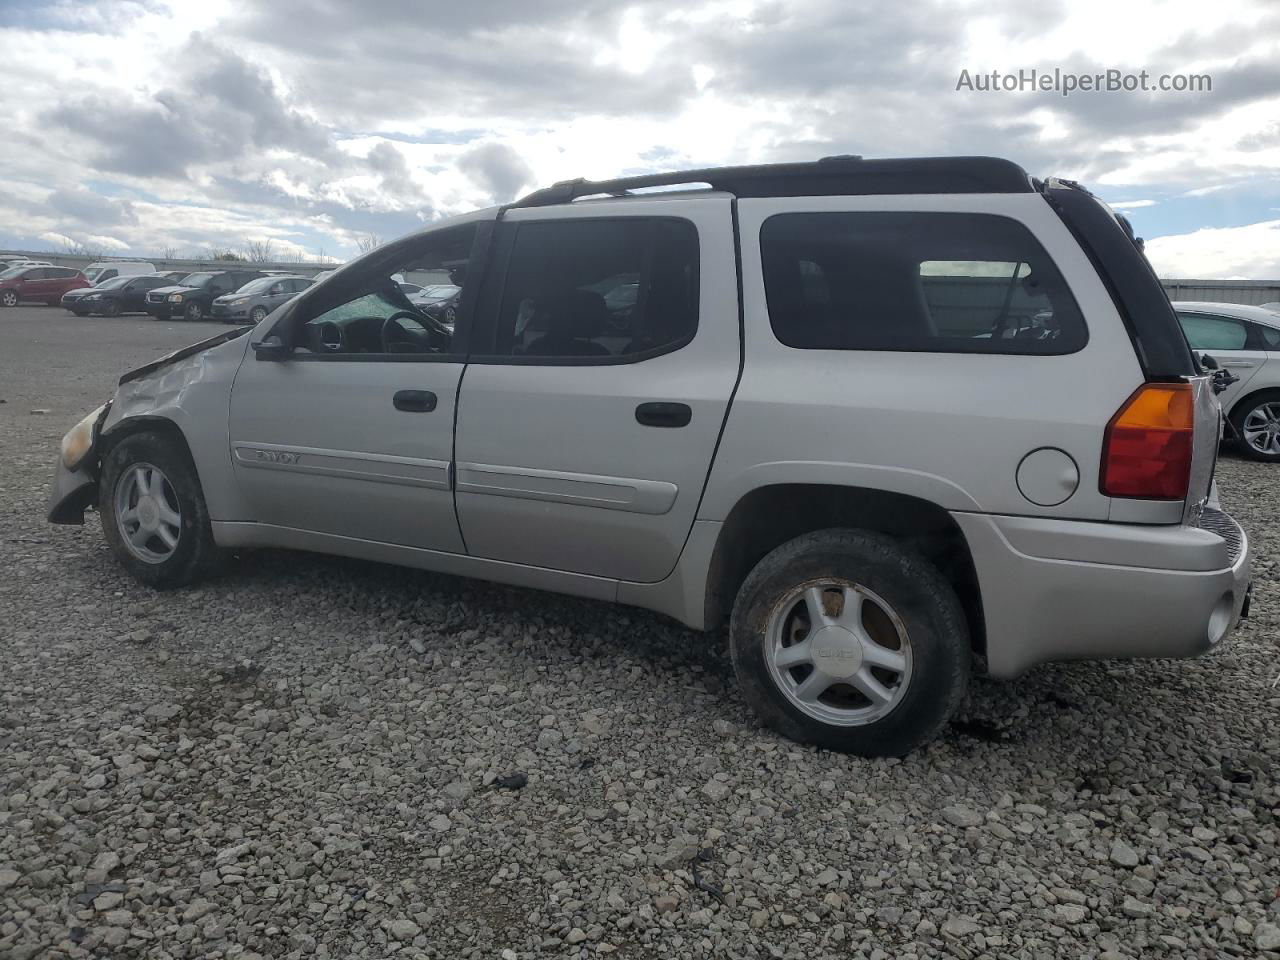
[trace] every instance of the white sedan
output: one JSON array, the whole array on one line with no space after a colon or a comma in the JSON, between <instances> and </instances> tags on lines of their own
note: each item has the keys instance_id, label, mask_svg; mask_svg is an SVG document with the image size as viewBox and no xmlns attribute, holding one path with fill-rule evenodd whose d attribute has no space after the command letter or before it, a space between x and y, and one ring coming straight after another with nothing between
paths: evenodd
<instances>
[{"instance_id":1,"label":"white sedan","mask_svg":"<svg viewBox=\"0 0 1280 960\"><path fill-rule=\"evenodd\" d=\"M1237 379L1219 397L1227 422L1227 433L1242 441L1243 452L1254 459L1280 463L1280 313L1265 307L1223 303L1179 301L1173 304L1189 344L1197 353L1211 356Z\"/></svg>"}]
</instances>

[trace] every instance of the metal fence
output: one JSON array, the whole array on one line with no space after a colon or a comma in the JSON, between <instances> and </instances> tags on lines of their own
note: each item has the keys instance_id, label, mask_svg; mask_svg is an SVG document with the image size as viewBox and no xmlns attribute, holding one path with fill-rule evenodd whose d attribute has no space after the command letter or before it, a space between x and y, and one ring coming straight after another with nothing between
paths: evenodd
<instances>
[{"instance_id":1,"label":"metal fence","mask_svg":"<svg viewBox=\"0 0 1280 960\"><path fill-rule=\"evenodd\" d=\"M138 260L152 263L158 272L185 270L189 272L244 268L258 270L283 271L309 277L322 271L334 269L340 263L275 261L265 262L252 262L209 259L188 259L139 256L135 258L123 257L106 257L96 258L55 253L15 250L11 251L0 251L0 256L25 256L33 260L46 261L54 265L83 269L93 262L115 260Z\"/></svg>"},{"instance_id":2,"label":"metal fence","mask_svg":"<svg viewBox=\"0 0 1280 960\"><path fill-rule=\"evenodd\" d=\"M1166 279L1161 281L1171 301L1217 302L1252 305L1280 302L1280 281L1173 279Z\"/></svg>"}]
</instances>

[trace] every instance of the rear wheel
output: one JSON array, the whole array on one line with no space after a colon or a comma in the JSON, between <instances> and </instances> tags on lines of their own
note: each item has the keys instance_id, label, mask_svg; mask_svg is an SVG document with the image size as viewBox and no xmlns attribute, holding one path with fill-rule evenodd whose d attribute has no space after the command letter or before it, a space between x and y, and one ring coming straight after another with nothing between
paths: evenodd
<instances>
[{"instance_id":1,"label":"rear wheel","mask_svg":"<svg viewBox=\"0 0 1280 960\"><path fill-rule=\"evenodd\" d=\"M111 448L104 460L99 492L99 508L105 538L124 567L139 581L160 588L183 585L199 580L217 569L223 557L213 540L208 512L192 460L184 447L163 433L147 432L129 435Z\"/></svg>"},{"instance_id":2,"label":"rear wheel","mask_svg":"<svg viewBox=\"0 0 1280 960\"><path fill-rule=\"evenodd\" d=\"M1269 391L1252 398L1237 406L1230 416L1244 452L1250 458L1265 462L1280 462L1280 391Z\"/></svg>"},{"instance_id":3,"label":"rear wheel","mask_svg":"<svg viewBox=\"0 0 1280 960\"><path fill-rule=\"evenodd\" d=\"M745 698L767 724L791 739L864 756L900 756L933 738L960 704L968 682L971 655L966 621L952 587L929 562L881 534L851 530L827 530L804 535L772 551L750 572L736 599L731 622L731 656Z\"/></svg>"}]
</instances>

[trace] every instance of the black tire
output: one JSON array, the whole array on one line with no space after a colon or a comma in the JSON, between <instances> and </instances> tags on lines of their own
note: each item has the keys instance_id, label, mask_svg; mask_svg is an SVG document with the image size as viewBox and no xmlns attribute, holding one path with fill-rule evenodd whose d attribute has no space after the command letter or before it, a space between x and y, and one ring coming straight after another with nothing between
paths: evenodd
<instances>
[{"instance_id":1,"label":"black tire","mask_svg":"<svg viewBox=\"0 0 1280 960\"><path fill-rule=\"evenodd\" d=\"M11 290L0 291L0 306L7 307L15 307L18 303L18 296L15 291Z\"/></svg>"},{"instance_id":2,"label":"black tire","mask_svg":"<svg viewBox=\"0 0 1280 960\"><path fill-rule=\"evenodd\" d=\"M104 311L105 315L109 317L119 317L121 314L121 307L119 301L114 299L112 299L107 301L106 307Z\"/></svg>"},{"instance_id":3,"label":"black tire","mask_svg":"<svg viewBox=\"0 0 1280 960\"><path fill-rule=\"evenodd\" d=\"M88 316L90 312L80 309L69 309L69 313L70 312L77 317L82 318Z\"/></svg>"},{"instance_id":4,"label":"black tire","mask_svg":"<svg viewBox=\"0 0 1280 960\"><path fill-rule=\"evenodd\" d=\"M204 319L204 310L202 306L199 302L193 301L186 304L182 315L184 320L188 322L198 322Z\"/></svg>"},{"instance_id":5,"label":"black tire","mask_svg":"<svg viewBox=\"0 0 1280 960\"><path fill-rule=\"evenodd\" d=\"M250 315L250 322L255 326L263 320L267 315L267 310L263 307L260 306L253 309Z\"/></svg>"},{"instance_id":6,"label":"black tire","mask_svg":"<svg viewBox=\"0 0 1280 960\"><path fill-rule=\"evenodd\" d=\"M1280 389L1261 392L1238 403L1231 413L1230 418L1237 437L1240 450L1245 456L1256 461L1272 463L1280 462L1280 452L1268 453L1254 447L1245 437L1244 424L1249 415L1259 408L1267 404L1280 404Z\"/></svg>"},{"instance_id":7,"label":"black tire","mask_svg":"<svg viewBox=\"0 0 1280 960\"><path fill-rule=\"evenodd\" d=\"M170 588L194 583L217 572L225 561L225 553L214 544L208 512L193 462L186 448L172 437L160 432L140 432L126 437L111 447L104 458L99 489L99 510L105 539L125 569L141 582L156 588ZM171 554L161 562L149 562L136 556L126 544L116 514L117 488L132 467L139 464L152 464L163 473L180 509L181 530Z\"/></svg>"},{"instance_id":8,"label":"black tire","mask_svg":"<svg viewBox=\"0 0 1280 960\"><path fill-rule=\"evenodd\" d=\"M933 565L887 536L858 530L830 529L803 535L773 550L754 567L738 592L731 617L730 644L732 662L745 699L765 723L788 738L832 750L866 756L900 756L933 739L957 709L967 688L972 658L967 623L955 592ZM800 585L822 580L856 584L876 594L898 616L910 640L911 676L897 703L884 716L859 726L843 726L823 721L801 711L773 678L767 659L767 629L771 616Z\"/></svg>"}]
</instances>

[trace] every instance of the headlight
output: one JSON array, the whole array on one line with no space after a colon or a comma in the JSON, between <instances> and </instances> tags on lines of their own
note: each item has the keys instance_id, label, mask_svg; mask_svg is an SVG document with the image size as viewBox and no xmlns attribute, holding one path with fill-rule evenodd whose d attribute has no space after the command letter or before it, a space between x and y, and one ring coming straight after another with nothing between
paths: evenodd
<instances>
[{"instance_id":1,"label":"headlight","mask_svg":"<svg viewBox=\"0 0 1280 960\"><path fill-rule=\"evenodd\" d=\"M248 302L248 297L243 297L232 300L227 304L230 306L239 306L243 305Z\"/></svg>"},{"instance_id":2,"label":"headlight","mask_svg":"<svg viewBox=\"0 0 1280 960\"><path fill-rule=\"evenodd\" d=\"M171 294L168 298L169 302L176 303L181 303L183 299L183 295L179 293Z\"/></svg>"},{"instance_id":3,"label":"headlight","mask_svg":"<svg viewBox=\"0 0 1280 960\"><path fill-rule=\"evenodd\" d=\"M102 294L98 293L99 294L90 294L83 297L83 299L88 300L99 300L103 299Z\"/></svg>"},{"instance_id":4,"label":"headlight","mask_svg":"<svg viewBox=\"0 0 1280 960\"><path fill-rule=\"evenodd\" d=\"M61 458L64 466L70 470L75 470L82 462L92 446L94 427L106 404L93 410L64 436L61 442Z\"/></svg>"}]
</instances>

